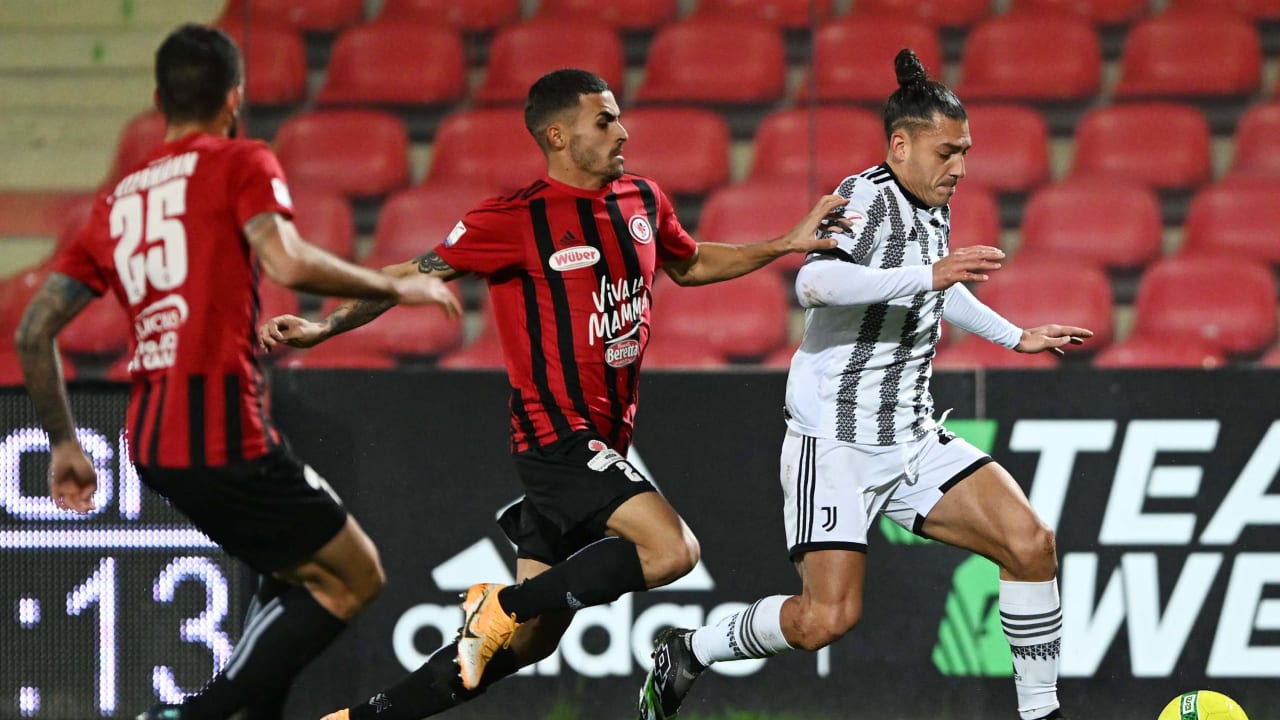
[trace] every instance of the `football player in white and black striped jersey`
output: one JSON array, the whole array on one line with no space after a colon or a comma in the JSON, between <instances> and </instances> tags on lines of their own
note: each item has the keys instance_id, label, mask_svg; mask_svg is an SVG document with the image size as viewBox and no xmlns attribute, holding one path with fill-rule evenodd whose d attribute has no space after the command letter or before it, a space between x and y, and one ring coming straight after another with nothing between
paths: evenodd
<instances>
[{"instance_id":1,"label":"football player in white and black striped jersey","mask_svg":"<svg viewBox=\"0 0 1280 720\"><path fill-rule=\"evenodd\" d=\"M816 650L838 639L856 624L861 616L868 528L881 512L917 534L987 556L1000 566L999 613L1013 656L1020 720L1063 719L1056 692L1062 619L1056 580L1057 565L1054 532L1040 520L1009 473L981 451L945 430L935 419L929 383L942 320L1017 352L1056 352L1093 335L1085 328L1057 325L1020 329L980 302L959 282L984 282L1005 256L998 248L979 246L948 253L949 202L965 172L965 156L972 144L964 106L946 85L930 80L913 52L903 49L894 61L900 88L887 101L883 115L888 144L885 163L842 181L838 193L849 200L843 212L851 231L833 235L838 247L811 253L795 282L799 300L806 309L804 340L791 362L786 398L787 434L783 444L781 470L789 551L802 577L802 595L767 597L719 623L692 631L672 629L659 636L639 705L641 720L671 718L699 673L714 661L765 657L794 648Z\"/></svg>"}]
</instances>

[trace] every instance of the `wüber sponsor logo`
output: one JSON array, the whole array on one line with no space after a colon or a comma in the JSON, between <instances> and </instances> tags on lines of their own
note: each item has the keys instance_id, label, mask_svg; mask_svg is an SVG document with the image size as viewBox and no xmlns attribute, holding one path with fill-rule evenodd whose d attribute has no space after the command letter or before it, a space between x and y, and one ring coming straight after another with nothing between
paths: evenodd
<instances>
[{"instance_id":1,"label":"w\u00fcber sponsor logo","mask_svg":"<svg viewBox=\"0 0 1280 720\"><path fill-rule=\"evenodd\" d=\"M638 358L640 354L640 342L632 337L612 344L605 348L605 360L608 365L615 368L620 368L633 364Z\"/></svg>"},{"instance_id":2,"label":"w\u00fcber sponsor logo","mask_svg":"<svg viewBox=\"0 0 1280 720\"><path fill-rule=\"evenodd\" d=\"M563 249L552 254L549 261L551 268L560 272L592 266L599 262L601 255L600 251L593 247L587 246L578 246Z\"/></svg>"}]
</instances>

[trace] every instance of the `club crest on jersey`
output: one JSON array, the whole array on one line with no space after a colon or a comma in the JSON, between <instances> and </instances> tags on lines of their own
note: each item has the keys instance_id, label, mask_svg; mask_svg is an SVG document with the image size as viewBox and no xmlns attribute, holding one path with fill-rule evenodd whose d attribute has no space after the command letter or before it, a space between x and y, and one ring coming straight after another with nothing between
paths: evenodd
<instances>
[{"instance_id":1,"label":"club crest on jersey","mask_svg":"<svg viewBox=\"0 0 1280 720\"><path fill-rule=\"evenodd\" d=\"M467 229L463 222L459 221L445 239L444 244L447 247L452 247L462 236L467 230Z\"/></svg>"},{"instance_id":2,"label":"club crest on jersey","mask_svg":"<svg viewBox=\"0 0 1280 720\"><path fill-rule=\"evenodd\" d=\"M647 244L651 242L653 237L653 232L648 220L644 215L637 214L632 216L628 222L629 232L635 241L642 244Z\"/></svg>"},{"instance_id":3,"label":"club crest on jersey","mask_svg":"<svg viewBox=\"0 0 1280 720\"><path fill-rule=\"evenodd\" d=\"M598 249L588 246L577 246L563 249L552 254L549 259L549 264L552 269L561 272L587 267L594 265L601 259L601 254Z\"/></svg>"},{"instance_id":4,"label":"club crest on jersey","mask_svg":"<svg viewBox=\"0 0 1280 720\"><path fill-rule=\"evenodd\" d=\"M605 349L605 360L608 365L615 368L620 368L633 364L640 356L640 345L638 340L634 338L629 338L608 345Z\"/></svg>"}]
</instances>

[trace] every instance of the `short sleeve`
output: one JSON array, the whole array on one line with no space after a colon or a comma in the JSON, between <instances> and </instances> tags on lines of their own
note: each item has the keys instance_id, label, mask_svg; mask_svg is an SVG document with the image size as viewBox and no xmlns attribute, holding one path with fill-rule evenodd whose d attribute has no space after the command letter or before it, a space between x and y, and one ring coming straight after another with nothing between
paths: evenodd
<instances>
[{"instance_id":1,"label":"short sleeve","mask_svg":"<svg viewBox=\"0 0 1280 720\"><path fill-rule=\"evenodd\" d=\"M888 208L885 194L877 183L860 176L847 177L838 187L836 193L850 201L843 207L843 215L849 222L851 228L848 233L832 233L828 236L837 241L837 247L831 251L822 252L835 254L846 260L866 265L875 249L880 245L882 233L887 229Z\"/></svg>"},{"instance_id":2,"label":"short sleeve","mask_svg":"<svg viewBox=\"0 0 1280 720\"><path fill-rule=\"evenodd\" d=\"M262 213L273 212L292 218L294 211L292 200L284 173L277 159L267 146L260 143L246 143L246 149L236 158L234 186L237 226L242 227L252 218Z\"/></svg>"},{"instance_id":3,"label":"short sleeve","mask_svg":"<svg viewBox=\"0 0 1280 720\"><path fill-rule=\"evenodd\" d=\"M467 213L442 243L435 248L435 253L456 270L483 275L492 275L504 269L522 265L525 258L522 217L527 225L527 213L520 213L518 208L495 201L488 201Z\"/></svg>"},{"instance_id":4,"label":"short sleeve","mask_svg":"<svg viewBox=\"0 0 1280 720\"><path fill-rule=\"evenodd\" d=\"M673 205L665 193L659 187L657 191L658 207L658 258L661 263L678 262L686 260L694 256L697 251L697 243L683 227L675 213Z\"/></svg>"},{"instance_id":5,"label":"short sleeve","mask_svg":"<svg viewBox=\"0 0 1280 720\"><path fill-rule=\"evenodd\" d=\"M109 247L108 238L99 236L107 234L108 205L103 197L99 197L89 219L76 234L72 242L58 252L53 259L51 266L52 270L74 279L90 288L94 294L101 296L106 292L109 286L108 276L103 273L110 270L98 264L91 251L91 247Z\"/></svg>"}]
</instances>

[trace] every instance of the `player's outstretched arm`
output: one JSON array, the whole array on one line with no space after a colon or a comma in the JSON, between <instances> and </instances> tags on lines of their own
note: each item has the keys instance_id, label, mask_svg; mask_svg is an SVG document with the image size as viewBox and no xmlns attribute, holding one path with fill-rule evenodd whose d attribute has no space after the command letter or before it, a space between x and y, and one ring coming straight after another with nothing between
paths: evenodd
<instances>
[{"instance_id":1,"label":"player's outstretched arm","mask_svg":"<svg viewBox=\"0 0 1280 720\"><path fill-rule=\"evenodd\" d=\"M393 299L355 298L343 302L328 316L320 321L312 321L292 315L282 315L266 321L259 327L258 336L261 347L268 352L278 344L282 343L299 348L309 348L328 338L368 323L396 304ZM444 283L462 275L431 250L417 259L382 268L380 273L398 283L402 282L429 283L437 292L439 299L434 301L440 303L449 317L458 317L461 313L461 304Z\"/></svg>"},{"instance_id":2,"label":"player's outstretched arm","mask_svg":"<svg viewBox=\"0 0 1280 720\"><path fill-rule=\"evenodd\" d=\"M1060 348L1068 344L1082 345L1084 340L1093 336L1093 332L1085 328L1073 326L1054 324L1047 324L1031 328L1024 329L1015 350L1024 353L1035 353L1048 351L1060 356L1065 354Z\"/></svg>"},{"instance_id":3,"label":"player's outstretched arm","mask_svg":"<svg viewBox=\"0 0 1280 720\"><path fill-rule=\"evenodd\" d=\"M90 288L68 276L54 271L28 305L15 335L15 344L28 391L32 399L38 419L48 435L52 453L49 483L51 495L60 507L84 513L93 509L92 496L97 487L96 474L77 439L55 339L59 331L85 308L95 295Z\"/></svg>"},{"instance_id":4,"label":"player's outstretched arm","mask_svg":"<svg viewBox=\"0 0 1280 720\"><path fill-rule=\"evenodd\" d=\"M748 245L735 245L716 243L698 243L698 252L691 258L681 263L668 263L662 267L676 283L685 286L701 285L735 278L753 271L784 255L792 253L805 253L835 247L836 241L826 236L827 231L846 232L850 229L848 221L843 215L842 208L849 201L837 195L823 196L800 222L786 234L765 242Z\"/></svg>"}]
</instances>

